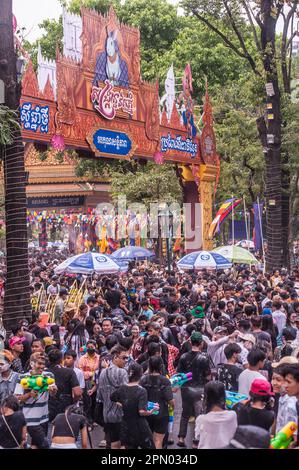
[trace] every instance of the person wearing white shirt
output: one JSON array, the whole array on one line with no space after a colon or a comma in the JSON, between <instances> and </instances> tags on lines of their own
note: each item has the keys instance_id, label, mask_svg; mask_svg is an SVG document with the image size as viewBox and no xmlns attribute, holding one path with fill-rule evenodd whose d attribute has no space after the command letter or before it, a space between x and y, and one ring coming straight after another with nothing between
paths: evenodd
<instances>
[{"instance_id":1,"label":"person wearing white shirt","mask_svg":"<svg viewBox=\"0 0 299 470\"><path fill-rule=\"evenodd\" d=\"M277 325L278 331L280 335L282 332L282 331L286 325L286 321L287 319L286 315L282 310L281 312L282 303L279 301L275 301L273 304L272 315L274 323Z\"/></svg>"},{"instance_id":2,"label":"person wearing white shirt","mask_svg":"<svg viewBox=\"0 0 299 470\"><path fill-rule=\"evenodd\" d=\"M196 418L195 433L195 438L199 441L198 448L201 449L218 449L227 446L237 430L237 415L235 411L225 409L225 388L223 383L218 381L211 381L205 386L204 395L204 401L206 404L206 414L201 414Z\"/></svg>"},{"instance_id":3,"label":"person wearing white shirt","mask_svg":"<svg viewBox=\"0 0 299 470\"><path fill-rule=\"evenodd\" d=\"M249 393L251 386L252 382L256 379L261 379L266 380L265 376L260 373L259 370L263 369L265 362L266 358L266 354L258 348L253 348L249 353L247 357L248 363L248 368L243 371L239 376L239 384L238 393L249 397Z\"/></svg>"},{"instance_id":4,"label":"person wearing white shirt","mask_svg":"<svg viewBox=\"0 0 299 470\"><path fill-rule=\"evenodd\" d=\"M297 400L295 396L287 396L285 388L285 380L282 374L282 369L283 365L293 363L298 364L298 360L294 357L290 356L284 356L279 363L273 364L273 374L271 383L273 388L273 392L280 395L278 405L278 409L276 421L276 428L275 433L277 433L287 424L291 421L297 422L297 417L296 402Z\"/></svg>"},{"instance_id":5,"label":"person wearing white shirt","mask_svg":"<svg viewBox=\"0 0 299 470\"><path fill-rule=\"evenodd\" d=\"M73 350L69 350L65 353L64 358L64 365L65 367L73 369L78 379L79 385L82 390L82 392L85 388L85 381L83 372L79 368L75 367L75 363L77 358L77 352Z\"/></svg>"},{"instance_id":6,"label":"person wearing white shirt","mask_svg":"<svg viewBox=\"0 0 299 470\"><path fill-rule=\"evenodd\" d=\"M266 296L262 301L261 306L262 308L266 307L267 303L271 302L272 304L272 295L273 289L271 288L267 288L266 292Z\"/></svg>"},{"instance_id":7,"label":"person wearing white shirt","mask_svg":"<svg viewBox=\"0 0 299 470\"><path fill-rule=\"evenodd\" d=\"M226 363L226 357L224 353L225 347L230 339L234 340L238 335L240 331L234 331L231 335L227 335L227 328L219 326L215 328L214 333L212 340L208 343L207 352L209 354L214 365L216 368L220 364Z\"/></svg>"}]
</instances>

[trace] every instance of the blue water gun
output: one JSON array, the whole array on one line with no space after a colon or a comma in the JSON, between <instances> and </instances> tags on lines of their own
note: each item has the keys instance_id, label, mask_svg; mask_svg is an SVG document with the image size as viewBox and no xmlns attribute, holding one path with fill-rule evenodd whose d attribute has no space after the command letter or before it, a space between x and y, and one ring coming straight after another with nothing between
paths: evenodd
<instances>
[{"instance_id":1,"label":"blue water gun","mask_svg":"<svg viewBox=\"0 0 299 470\"><path fill-rule=\"evenodd\" d=\"M232 409L236 404L243 401L248 400L248 397L245 395L234 392L229 391L225 391L226 399L226 406L228 409Z\"/></svg>"},{"instance_id":2,"label":"blue water gun","mask_svg":"<svg viewBox=\"0 0 299 470\"><path fill-rule=\"evenodd\" d=\"M171 384L172 388L182 387L187 382L192 380L192 372L184 374L185 373L178 373L172 376L170 379Z\"/></svg>"},{"instance_id":3,"label":"blue water gun","mask_svg":"<svg viewBox=\"0 0 299 470\"><path fill-rule=\"evenodd\" d=\"M159 413L159 409L160 407L158 403L150 402L148 402L147 407L147 411L149 411L154 410L152 414L154 415L158 415Z\"/></svg>"}]
</instances>

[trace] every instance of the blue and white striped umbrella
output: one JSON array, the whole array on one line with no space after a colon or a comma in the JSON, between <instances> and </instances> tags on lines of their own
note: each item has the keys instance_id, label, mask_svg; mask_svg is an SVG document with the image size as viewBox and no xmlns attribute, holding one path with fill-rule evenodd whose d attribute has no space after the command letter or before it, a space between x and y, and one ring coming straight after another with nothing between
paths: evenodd
<instances>
[{"instance_id":1,"label":"blue and white striped umbrella","mask_svg":"<svg viewBox=\"0 0 299 470\"><path fill-rule=\"evenodd\" d=\"M80 254L72 257L66 260L55 268L55 273L58 274L65 273L88 274L96 273L103 274L110 274L119 272L123 270L118 263L109 256L108 255L91 252L87 252L89 253Z\"/></svg>"},{"instance_id":2,"label":"blue and white striped umbrella","mask_svg":"<svg viewBox=\"0 0 299 470\"><path fill-rule=\"evenodd\" d=\"M156 255L152 252L142 247L132 246L128 246L126 247L120 248L111 255L113 259L118 260L132 260L137 259L142 260L151 258L155 256Z\"/></svg>"},{"instance_id":3,"label":"blue and white striped umbrella","mask_svg":"<svg viewBox=\"0 0 299 470\"><path fill-rule=\"evenodd\" d=\"M204 269L227 269L232 267L232 263L223 256L218 254L219 253L204 251L197 251L186 255L177 262L177 267L183 270L189 270L193 269L197 270Z\"/></svg>"}]
</instances>

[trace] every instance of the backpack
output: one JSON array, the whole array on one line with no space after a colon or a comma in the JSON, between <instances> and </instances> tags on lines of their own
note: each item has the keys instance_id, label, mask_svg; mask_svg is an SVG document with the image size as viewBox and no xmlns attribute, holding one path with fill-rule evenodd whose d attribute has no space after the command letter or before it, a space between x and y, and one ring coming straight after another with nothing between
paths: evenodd
<instances>
[{"instance_id":1,"label":"backpack","mask_svg":"<svg viewBox=\"0 0 299 470\"><path fill-rule=\"evenodd\" d=\"M225 388L225 390L229 391L233 389L234 388L233 384L234 378L233 380L233 376L229 369L230 368L227 368L226 364L219 364L218 368L217 369L217 379L224 384Z\"/></svg>"}]
</instances>

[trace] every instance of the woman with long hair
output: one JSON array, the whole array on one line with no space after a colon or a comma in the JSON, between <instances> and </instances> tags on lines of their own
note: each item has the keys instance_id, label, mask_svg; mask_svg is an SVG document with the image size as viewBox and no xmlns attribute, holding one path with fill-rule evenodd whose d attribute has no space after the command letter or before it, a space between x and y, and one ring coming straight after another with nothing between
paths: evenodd
<instances>
[{"instance_id":1,"label":"woman with long hair","mask_svg":"<svg viewBox=\"0 0 299 470\"><path fill-rule=\"evenodd\" d=\"M287 314L286 327L291 328L297 336L298 330L299 332L298 326L299 328L298 317L298 313L295 312L297 311L289 311Z\"/></svg>"},{"instance_id":2,"label":"woman with long hair","mask_svg":"<svg viewBox=\"0 0 299 470\"><path fill-rule=\"evenodd\" d=\"M274 324L272 315L262 315L262 325L261 329L266 332L270 334L272 343L272 346L273 352L277 346L277 342L278 330L276 325Z\"/></svg>"},{"instance_id":3,"label":"woman with long hair","mask_svg":"<svg viewBox=\"0 0 299 470\"><path fill-rule=\"evenodd\" d=\"M81 409L76 405L70 405L64 413L58 414L52 423L53 424L52 437L52 442L51 449L77 449L76 442L81 433L82 446L83 450L87 448L87 429L86 420L82 413Z\"/></svg>"},{"instance_id":4,"label":"woman with long hair","mask_svg":"<svg viewBox=\"0 0 299 470\"><path fill-rule=\"evenodd\" d=\"M223 383L218 381L211 381L206 384L204 391L204 402L205 414L200 415L196 418L195 435L196 439L199 441L198 448L201 449L217 449L227 446L234 435L237 428L237 416L234 410L225 410L225 403L226 399L225 394L225 388Z\"/></svg>"},{"instance_id":5,"label":"woman with long hair","mask_svg":"<svg viewBox=\"0 0 299 470\"><path fill-rule=\"evenodd\" d=\"M145 449L154 449L155 447L151 430L146 419L146 417L151 415L154 410L149 411L147 410L148 400L147 392L139 383L142 376L143 370L139 364L133 363L128 370L129 383L121 386L111 394L111 401L116 403L123 408L123 416L121 424L121 443L127 449L136 449L140 448Z\"/></svg>"},{"instance_id":6,"label":"woman with long hair","mask_svg":"<svg viewBox=\"0 0 299 470\"><path fill-rule=\"evenodd\" d=\"M140 329L138 325L139 324L134 324L131 328L130 330L132 339L133 339L132 353L131 353L134 360L137 360L140 355L144 352L145 341L144 337L140 335Z\"/></svg>"},{"instance_id":7,"label":"woman with long hair","mask_svg":"<svg viewBox=\"0 0 299 470\"><path fill-rule=\"evenodd\" d=\"M174 407L174 399L170 381L162 375L163 365L163 361L161 357L154 356L149 358L149 373L143 376L139 384L147 390L148 398L149 401L155 403L159 403L159 414L150 416L147 419L152 432L156 448L157 449L162 449L163 445L163 441L168 429L169 417L168 406Z\"/></svg>"},{"instance_id":8,"label":"woman with long hair","mask_svg":"<svg viewBox=\"0 0 299 470\"><path fill-rule=\"evenodd\" d=\"M93 328L96 323L96 322L93 316L87 316L85 322L85 328L90 338L93 334Z\"/></svg>"},{"instance_id":9,"label":"woman with long hair","mask_svg":"<svg viewBox=\"0 0 299 470\"><path fill-rule=\"evenodd\" d=\"M26 441L27 432L25 419L20 407L19 401L14 395L10 395L2 401L0 411L0 449L13 449L24 448Z\"/></svg>"},{"instance_id":10,"label":"woman with long hair","mask_svg":"<svg viewBox=\"0 0 299 470\"><path fill-rule=\"evenodd\" d=\"M85 329L85 325L78 319L72 319L67 326L67 332L64 339L65 343L63 352L65 352L69 349L75 350L77 354L77 360L76 362L77 364L81 356L81 352L80 349L86 345L89 338L87 331Z\"/></svg>"}]
</instances>

